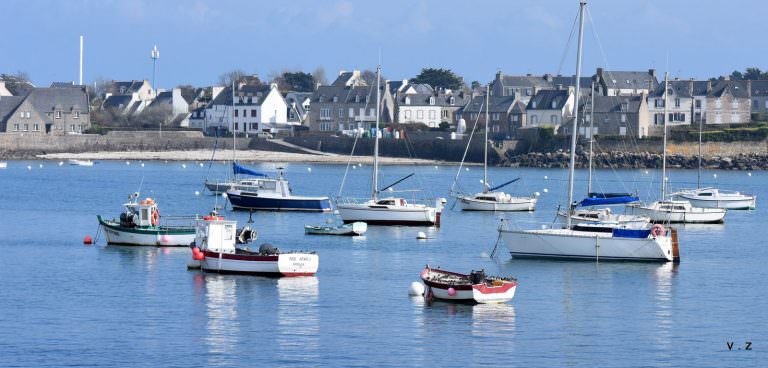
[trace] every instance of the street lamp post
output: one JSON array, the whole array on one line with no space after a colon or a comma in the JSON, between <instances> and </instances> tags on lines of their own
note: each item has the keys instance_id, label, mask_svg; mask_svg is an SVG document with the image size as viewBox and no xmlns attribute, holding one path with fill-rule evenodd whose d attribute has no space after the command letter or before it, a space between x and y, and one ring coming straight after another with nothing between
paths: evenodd
<instances>
[{"instance_id":1,"label":"street lamp post","mask_svg":"<svg viewBox=\"0 0 768 368\"><path fill-rule=\"evenodd\" d=\"M156 99L157 95L157 88L155 84L156 66L157 59L159 59L160 55L159 51L156 45L155 44L151 52L151 59L153 60L152 81L152 88L153 88L155 92L154 94ZM162 122L163 121L159 122L159 132L160 138L162 135Z\"/></svg>"}]
</instances>

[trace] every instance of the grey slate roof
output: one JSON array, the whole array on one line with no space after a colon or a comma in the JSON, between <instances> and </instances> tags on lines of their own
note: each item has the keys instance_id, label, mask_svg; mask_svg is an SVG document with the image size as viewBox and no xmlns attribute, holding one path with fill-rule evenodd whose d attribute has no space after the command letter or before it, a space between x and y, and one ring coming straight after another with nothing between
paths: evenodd
<instances>
[{"instance_id":1,"label":"grey slate roof","mask_svg":"<svg viewBox=\"0 0 768 368\"><path fill-rule=\"evenodd\" d=\"M127 108L129 103L131 102L132 96L128 95L114 95L107 97L103 104L103 108L108 109L113 109L120 108L120 104L125 108Z\"/></svg>"},{"instance_id":2,"label":"grey slate roof","mask_svg":"<svg viewBox=\"0 0 768 368\"><path fill-rule=\"evenodd\" d=\"M23 101L25 97L23 96L2 96L0 99L0 123L4 124L10 116L14 113L16 109ZM1 130L5 129L0 129Z\"/></svg>"},{"instance_id":3,"label":"grey slate roof","mask_svg":"<svg viewBox=\"0 0 768 368\"><path fill-rule=\"evenodd\" d=\"M658 80L647 71L607 71L603 71L604 82L608 88L631 89L646 89L655 90L659 84Z\"/></svg>"},{"instance_id":4,"label":"grey slate roof","mask_svg":"<svg viewBox=\"0 0 768 368\"><path fill-rule=\"evenodd\" d=\"M269 85L245 85L236 89L235 93L236 97L243 97L247 104L248 97L252 98L251 104L261 105L266 97L269 93L271 88Z\"/></svg>"},{"instance_id":5,"label":"grey slate roof","mask_svg":"<svg viewBox=\"0 0 768 368\"><path fill-rule=\"evenodd\" d=\"M171 104L172 102L172 91L165 91L157 94L157 95L150 105L150 107L157 107L163 104Z\"/></svg>"},{"instance_id":6,"label":"grey slate roof","mask_svg":"<svg viewBox=\"0 0 768 368\"><path fill-rule=\"evenodd\" d=\"M713 82L712 90L708 93L707 97L720 97L727 92L733 96L739 98L750 98L750 92L748 86L748 81L720 80L716 83Z\"/></svg>"},{"instance_id":7,"label":"grey slate roof","mask_svg":"<svg viewBox=\"0 0 768 368\"><path fill-rule=\"evenodd\" d=\"M27 99L37 111L44 112L49 112L58 109L69 111L77 109L85 113L89 111L88 99L84 87L80 86L77 88L35 88L27 97Z\"/></svg>"},{"instance_id":8,"label":"grey slate roof","mask_svg":"<svg viewBox=\"0 0 768 368\"><path fill-rule=\"evenodd\" d=\"M353 72L349 71L351 72L344 72L340 73L338 77L332 82L331 86L338 86L336 87L342 86L340 87L346 86L346 85L353 76Z\"/></svg>"},{"instance_id":9,"label":"grey slate roof","mask_svg":"<svg viewBox=\"0 0 768 368\"><path fill-rule=\"evenodd\" d=\"M563 108L569 97L569 90L540 90L531 98L525 110L558 110Z\"/></svg>"},{"instance_id":10,"label":"grey slate roof","mask_svg":"<svg viewBox=\"0 0 768 368\"><path fill-rule=\"evenodd\" d=\"M359 96L359 103L365 103L365 98L370 95L370 101L375 104L376 86L361 86L347 87L330 85L332 86L321 86L313 93L311 102L315 103L320 102L321 97L324 103L333 101L334 96L338 98L338 103L356 103L356 97ZM385 87L381 85L382 93Z\"/></svg>"},{"instance_id":11,"label":"grey slate roof","mask_svg":"<svg viewBox=\"0 0 768 368\"><path fill-rule=\"evenodd\" d=\"M639 112L640 107L643 101L643 96L605 96L597 94L594 97L594 113L617 113L622 112L635 113ZM587 96L581 99L581 107L582 111L589 111L589 109L584 107L590 103L590 98ZM623 104L625 108L621 108Z\"/></svg>"},{"instance_id":12,"label":"grey slate roof","mask_svg":"<svg viewBox=\"0 0 768 368\"><path fill-rule=\"evenodd\" d=\"M692 81L682 80L674 80L668 82L668 88L673 90L673 95L679 97L688 98L692 97L691 93L692 89ZM649 93L649 97L664 97L665 82L662 80L657 87ZM706 91L706 84L703 89Z\"/></svg>"},{"instance_id":13,"label":"grey slate roof","mask_svg":"<svg viewBox=\"0 0 768 368\"><path fill-rule=\"evenodd\" d=\"M561 85L567 87L576 87L576 79L575 75L569 76L563 76L559 75L552 77L552 84L556 86L557 85ZM592 77L580 77L580 88L585 89L590 87L592 81Z\"/></svg>"},{"instance_id":14,"label":"grey slate roof","mask_svg":"<svg viewBox=\"0 0 768 368\"><path fill-rule=\"evenodd\" d=\"M532 87L542 87L540 88L552 87L553 84L542 76L535 76L531 75L521 76L515 76L501 75L501 82L503 86L509 86Z\"/></svg>"},{"instance_id":15,"label":"grey slate roof","mask_svg":"<svg viewBox=\"0 0 768 368\"><path fill-rule=\"evenodd\" d=\"M144 81L133 80L131 81L113 81L109 88L109 92L113 94L131 94L138 91L144 83Z\"/></svg>"},{"instance_id":16,"label":"grey slate roof","mask_svg":"<svg viewBox=\"0 0 768 368\"><path fill-rule=\"evenodd\" d=\"M231 86L229 87L225 87L216 97L211 103L210 105L227 105L231 106L232 104L232 88Z\"/></svg>"},{"instance_id":17,"label":"grey slate roof","mask_svg":"<svg viewBox=\"0 0 768 368\"><path fill-rule=\"evenodd\" d=\"M490 100L490 104L488 109L489 113L505 113L514 108L515 102L515 96L504 96L500 97L492 96ZM484 113L486 109L485 104L485 96L475 96L461 111L464 113Z\"/></svg>"},{"instance_id":18,"label":"grey slate roof","mask_svg":"<svg viewBox=\"0 0 768 368\"><path fill-rule=\"evenodd\" d=\"M768 80L755 80L751 81L751 95L754 96L768 96Z\"/></svg>"},{"instance_id":19,"label":"grey slate roof","mask_svg":"<svg viewBox=\"0 0 768 368\"><path fill-rule=\"evenodd\" d=\"M74 84L74 82L52 82L50 88L74 88L83 87L81 86Z\"/></svg>"}]
</instances>

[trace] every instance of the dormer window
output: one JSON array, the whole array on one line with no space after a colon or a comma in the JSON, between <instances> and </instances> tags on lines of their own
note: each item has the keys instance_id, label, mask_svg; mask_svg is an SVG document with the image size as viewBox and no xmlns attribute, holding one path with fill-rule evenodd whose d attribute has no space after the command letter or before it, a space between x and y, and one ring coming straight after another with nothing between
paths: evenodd
<instances>
[{"instance_id":1,"label":"dormer window","mask_svg":"<svg viewBox=\"0 0 768 368\"><path fill-rule=\"evenodd\" d=\"M552 101L551 106L552 109L556 109L557 107L557 103L556 101Z\"/></svg>"},{"instance_id":2,"label":"dormer window","mask_svg":"<svg viewBox=\"0 0 768 368\"><path fill-rule=\"evenodd\" d=\"M536 101L532 101L531 104L533 109L536 109L536 105L537 105Z\"/></svg>"},{"instance_id":3,"label":"dormer window","mask_svg":"<svg viewBox=\"0 0 768 368\"><path fill-rule=\"evenodd\" d=\"M126 90L126 87L125 86L121 86L120 89L120 94L124 94Z\"/></svg>"},{"instance_id":4,"label":"dormer window","mask_svg":"<svg viewBox=\"0 0 768 368\"><path fill-rule=\"evenodd\" d=\"M435 103L435 99L432 95L432 97L430 97L429 102L430 105L434 105Z\"/></svg>"},{"instance_id":5,"label":"dormer window","mask_svg":"<svg viewBox=\"0 0 768 368\"><path fill-rule=\"evenodd\" d=\"M405 99L405 103L406 105L410 105L411 101L410 97L406 96Z\"/></svg>"},{"instance_id":6,"label":"dormer window","mask_svg":"<svg viewBox=\"0 0 768 368\"><path fill-rule=\"evenodd\" d=\"M335 103L338 102L338 96L334 96L333 98L333 102Z\"/></svg>"},{"instance_id":7,"label":"dormer window","mask_svg":"<svg viewBox=\"0 0 768 368\"><path fill-rule=\"evenodd\" d=\"M628 104L627 102L623 102L621 105L621 111L628 111Z\"/></svg>"},{"instance_id":8,"label":"dormer window","mask_svg":"<svg viewBox=\"0 0 768 368\"><path fill-rule=\"evenodd\" d=\"M360 101L360 97L361 96L357 95L355 97L355 103L359 103Z\"/></svg>"},{"instance_id":9,"label":"dormer window","mask_svg":"<svg viewBox=\"0 0 768 368\"><path fill-rule=\"evenodd\" d=\"M452 95L449 99L449 103L450 105L454 105L455 103L455 99Z\"/></svg>"},{"instance_id":10,"label":"dormer window","mask_svg":"<svg viewBox=\"0 0 768 368\"><path fill-rule=\"evenodd\" d=\"M366 103L369 103L370 101L370 96L367 95L365 99Z\"/></svg>"},{"instance_id":11,"label":"dormer window","mask_svg":"<svg viewBox=\"0 0 768 368\"><path fill-rule=\"evenodd\" d=\"M55 117L56 119L60 119L62 118L62 114L61 111L56 111L55 113Z\"/></svg>"},{"instance_id":12,"label":"dormer window","mask_svg":"<svg viewBox=\"0 0 768 368\"><path fill-rule=\"evenodd\" d=\"M79 119L80 117L80 111L75 110L74 112L73 110L73 118L75 119Z\"/></svg>"}]
</instances>

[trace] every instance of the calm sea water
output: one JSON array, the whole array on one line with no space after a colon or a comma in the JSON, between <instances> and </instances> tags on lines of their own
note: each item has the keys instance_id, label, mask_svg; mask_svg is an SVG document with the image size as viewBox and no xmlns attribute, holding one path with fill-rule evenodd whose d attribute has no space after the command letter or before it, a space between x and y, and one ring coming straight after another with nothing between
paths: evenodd
<instances>
[{"instance_id":1,"label":"calm sea water","mask_svg":"<svg viewBox=\"0 0 768 368\"><path fill-rule=\"evenodd\" d=\"M253 217L261 241L268 241L284 249L311 249L320 253L318 277L290 279L209 275L185 269L190 250L146 247L83 246L82 237L97 233L96 214L116 216L128 194L136 191L159 200L162 215L201 214L210 210L218 200L201 192L203 178L225 177L228 166L216 163L210 171L194 162L178 163L101 162L93 167L73 167L50 161L11 161L8 168L0 171L0 247L4 256L0 269L0 366L488 366L764 366L768 360L768 324L766 220L768 173L706 171L704 183L756 193L760 202L756 211L729 212L726 225L686 226L680 229L681 265L511 260L502 245L495 260L488 258L496 241L499 214L445 211L442 228L371 227L365 238L317 237L303 235L303 224L322 224L330 214L256 212ZM505 305L458 306L438 303L430 306L406 293L426 263L458 271L484 268L490 273L516 276L520 282L516 299ZM489 174L495 183L521 176L522 180L506 189L515 193L541 193L537 212L506 215L521 229L552 222L557 204L565 201L565 170L493 168ZM290 164L285 167L295 193L336 195L346 166ZM457 167L384 166L383 184L415 171L419 177L398 185L398 189L425 188L429 194L447 197ZM595 190L636 191L646 200L658 197L658 172L650 170L597 171ZM369 187L369 166L348 171L345 193L364 197ZM696 171L670 171L671 187L695 186ZM482 169L473 167L461 174L461 187L479 191ZM586 172L578 172L577 193L586 192ZM248 213L224 211L227 216L246 222ZM416 232L425 231L432 239L418 242ZM257 163L256 168L271 172L275 165Z\"/></svg>"}]
</instances>

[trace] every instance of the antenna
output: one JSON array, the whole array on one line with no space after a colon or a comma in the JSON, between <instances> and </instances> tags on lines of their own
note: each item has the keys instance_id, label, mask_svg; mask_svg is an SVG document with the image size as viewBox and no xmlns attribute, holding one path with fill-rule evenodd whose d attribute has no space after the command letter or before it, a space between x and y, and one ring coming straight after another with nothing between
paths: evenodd
<instances>
[{"instance_id":1,"label":"antenna","mask_svg":"<svg viewBox=\"0 0 768 368\"><path fill-rule=\"evenodd\" d=\"M84 47L83 41L84 43L83 35L80 35L79 42L80 47L79 60L79 85L82 86L83 84L83 45Z\"/></svg>"}]
</instances>

